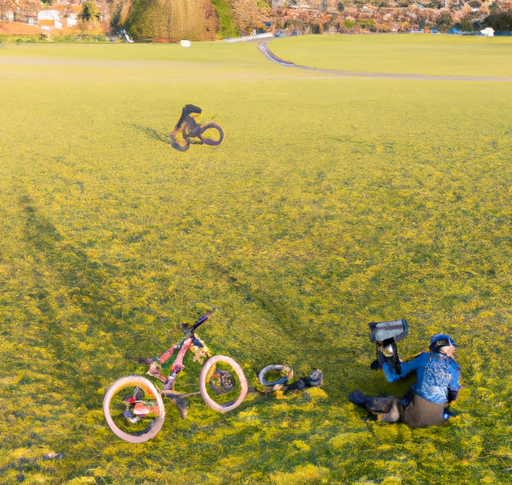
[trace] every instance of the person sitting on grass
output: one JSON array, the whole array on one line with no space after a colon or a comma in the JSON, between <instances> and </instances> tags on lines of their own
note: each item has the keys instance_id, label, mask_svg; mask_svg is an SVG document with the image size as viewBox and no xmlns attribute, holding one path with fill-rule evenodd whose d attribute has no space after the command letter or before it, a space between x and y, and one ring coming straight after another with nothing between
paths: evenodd
<instances>
[{"instance_id":1,"label":"person sitting on grass","mask_svg":"<svg viewBox=\"0 0 512 485\"><path fill-rule=\"evenodd\" d=\"M388 382L394 382L413 372L417 373L417 381L403 398L399 399L393 396L377 397L366 396L359 391L352 392L348 397L351 402L365 408L371 413L379 416L382 422L402 422L413 428L423 428L442 424L449 418L451 414L447 407L449 403L456 400L460 389L460 367L455 360L456 344L452 338L444 334L435 334L430 341L429 352L423 352L409 361L401 362L399 366L392 366L381 353L378 358Z\"/></svg>"}]
</instances>

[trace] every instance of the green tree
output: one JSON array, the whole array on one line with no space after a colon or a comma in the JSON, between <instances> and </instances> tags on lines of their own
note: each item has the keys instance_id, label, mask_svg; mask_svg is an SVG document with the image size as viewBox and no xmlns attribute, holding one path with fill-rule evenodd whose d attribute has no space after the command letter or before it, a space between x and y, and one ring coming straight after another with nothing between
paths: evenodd
<instances>
[{"instance_id":1,"label":"green tree","mask_svg":"<svg viewBox=\"0 0 512 485\"><path fill-rule=\"evenodd\" d=\"M156 32L157 20L159 16L157 0L134 0L130 14L124 24L124 26L130 36L137 40L156 37L162 34Z\"/></svg>"},{"instance_id":2,"label":"green tree","mask_svg":"<svg viewBox=\"0 0 512 485\"><path fill-rule=\"evenodd\" d=\"M495 2L491 3L489 8L490 14L495 14L501 12L501 8L498 2Z\"/></svg>"},{"instance_id":3,"label":"green tree","mask_svg":"<svg viewBox=\"0 0 512 485\"><path fill-rule=\"evenodd\" d=\"M506 11L497 13L488 16L484 19L483 23L486 27L490 27L497 31L512 31L512 11Z\"/></svg>"},{"instance_id":4,"label":"green tree","mask_svg":"<svg viewBox=\"0 0 512 485\"><path fill-rule=\"evenodd\" d=\"M441 12L437 19L435 24L438 29L442 31L445 31L449 29L452 25L452 21L451 17L450 12Z\"/></svg>"},{"instance_id":5,"label":"green tree","mask_svg":"<svg viewBox=\"0 0 512 485\"><path fill-rule=\"evenodd\" d=\"M470 18L466 17L462 17L459 24L459 29L464 32L469 32L473 31L473 22Z\"/></svg>"},{"instance_id":6,"label":"green tree","mask_svg":"<svg viewBox=\"0 0 512 485\"><path fill-rule=\"evenodd\" d=\"M171 0L163 0L162 4L165 22L165 25L167 36L169 43L171 42L171 17L172 9Z\"/></svg>"},{"instance_id":7,"label":"green tree","mask_svg":"<svg viewBox=\"0 0 512 485\"><path fill-rule=\"evenodd\" d=\"M111 23L110 21L111 26L114 30L118 29L121 24L121 17L123 5L122 1L118 3L115 3L114 8L113 6L112 12Z\"/></svg>"},{"instance_id":8,"label":"green tree","mask_svg":"<svg viewBox=\"0 0 512 485\"><path fill-rule=\"evenodd\" d=\"M89 23L93 23L99 21L100 17L100 12L94 0L89 0L82 3L82 10L78 15L78 19L84 22Z\"/></svg>"},{"instance_id":9,"label":"green tree","mask_svg":"<svg viewBox=\"0 0 512 485\"><path fill-rule=\"evenodd\" d=\"M219 29L218 36L222 38L235 37L237 34L237 30L235 25L233 21L233 14L231 6L226 0L212 0L212 3L218 18L219 24Z\"/></svg>"}]
</instances>

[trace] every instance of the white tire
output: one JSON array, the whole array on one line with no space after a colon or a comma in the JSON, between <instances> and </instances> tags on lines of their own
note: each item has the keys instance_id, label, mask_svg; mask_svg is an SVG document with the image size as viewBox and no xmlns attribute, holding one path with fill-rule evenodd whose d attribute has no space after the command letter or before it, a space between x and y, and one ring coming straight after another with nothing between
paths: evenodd
<instances>
[{"instance_id":1,"label":"white tire","mask_svg":"<svg viewBox=\"0 0 512 485\"><path fill-rule=\"evenodd\" d=\"M285 365L270 365L263 368L260 372L258 376L259 381L262 385L270 387L282 385L286 384L294 377L293 369ZM275 381L270 382L265 379L266 374L272 371L277 371L281 373L286 373L286 376L282 377Z\"/></svg>"},{"instance_id":2,"label":"white tire","mask_svg":"<svg viewBox=\"0 0 512 485\"><path fill-rule=\"evenodd\" d=\"M222 413L225 413L234 409L242 403L246 396L248 389L247 381L244 372L238 363L233 359L226 356L219 355L210 358L203 367L200 376L200 392L203 399L211 408ZM235 373L238 380L238 385L236 390L232 391L229 398L233 397L232 401L225 403L216 402L209 394L208 389L211 384L208 379L211 373L212 369L216 368L216 364L223 364L230 367L233 372L229 371L231 374Z\"/></svg>"},{"instance_id":3,"label":"white tire","mask_svg":"<svg viewBox=\"0 0 512 485\"><path fill-rule=\"evenodd\" d=\"M144 377L136 375L130 375L117 380L110 386L105 395L103 402L103 411L107 422L111 430L120 438L131 443L141 443L147 441L155 436L161 429L163 425L165 417L165 407L160 392L152 382ZM139 386L146 394L151 393L151 399L155 400L158 407L159 415L153 419L145 429L136 431L132 433L126 431L120 428L116 423L112 415L112 407L116 404L112 402L114 397L125 388L134 388Z\"/></svg>"}]
</instances>

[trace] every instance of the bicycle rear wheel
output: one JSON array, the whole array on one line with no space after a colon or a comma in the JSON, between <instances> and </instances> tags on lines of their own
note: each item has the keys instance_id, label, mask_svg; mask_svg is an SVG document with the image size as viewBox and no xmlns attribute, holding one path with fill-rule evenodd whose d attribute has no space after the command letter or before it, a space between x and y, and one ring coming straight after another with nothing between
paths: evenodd
<instances>
[{"instance_id":1,"label":"bicycle rear wheel","mask_svg":"<svg viewBox=\"0 0 512 485\"><path fill-rule=\"evenodd\" d=\"M160 393L153 383L144 377L135 375L120 378L107 390L103 402L103 411L107 422L111 430L120 438L131 443L142 443L154 437L162 428L165 417L165 407Z\"/></svg>"},{"instance_id":2,"label":"bicycle rear wheel","mask_svg":"<svg viewBox=\"0 0 512 485\"><path fill-rule=\"evenodd\" d=\"M234 359L226 356L219 355L211 358L206 362L202 369L200 377L200 392L203 399L211 408L223 413L233 410L241 404L245 398L248 390L247 380L241 367Z\"/></svg>"},{"instance_id":3,"label":"bicycle rear wheel","mask_svg":"<svg viewBox=\"0 0 512 485\"><path fill-rule=\"evenodd\" d=\"M171 133L169 136L170 140L170 143L173 148L179 151L187 151L190 145L190 141L187 139L183 137L181 133L179 133L175 135Z\"/></svg>"},{"instance_id":4,"label":"bicycle rear wheel","mask_svg":"<svg viewBox=\"0 0 512 485\"><path fill-rule=\"evenodd\" d=\"M223 140L224 136L223 131L220 126L215 123L211 122L212 123L206 123L201 126L199 137L204 144L211 146L217 146L221 144Z\"/></svg>"}]
</instances>

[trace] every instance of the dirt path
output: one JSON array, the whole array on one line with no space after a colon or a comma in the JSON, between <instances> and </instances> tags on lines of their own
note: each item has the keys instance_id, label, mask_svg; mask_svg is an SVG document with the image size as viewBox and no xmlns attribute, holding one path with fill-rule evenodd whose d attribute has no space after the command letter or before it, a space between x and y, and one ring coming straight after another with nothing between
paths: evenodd
<instances>
[{"instance_id":1,"label":"dirt path","mask_svg":"<svg viewBox=\"0 0 512 485\"><path fill-rule=\"evenodd\" d=\"M505 82L512 82L512 77L486 77L464 76L447 76L404 74L381 73L359 72L332 70L311 67L299 65L282 59L277 56L268 48L267 44L271 39L266 39L258 43L258 49L271 61L283 66L309 70L338 76L349 77L384 78L385 79L406 79L430 81L482 81Z\"/></svg>"}]
</instances>

